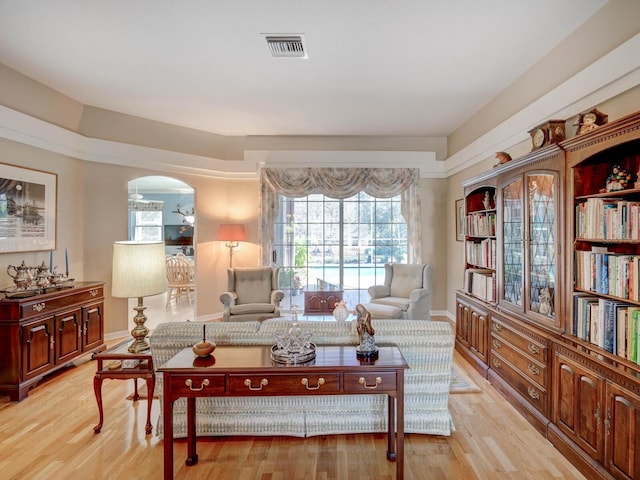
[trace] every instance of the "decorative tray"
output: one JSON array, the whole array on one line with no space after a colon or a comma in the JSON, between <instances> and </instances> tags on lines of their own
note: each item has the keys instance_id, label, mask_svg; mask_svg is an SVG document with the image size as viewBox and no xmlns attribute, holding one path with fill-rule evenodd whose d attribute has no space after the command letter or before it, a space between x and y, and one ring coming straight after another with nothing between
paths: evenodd
<instances>
[{"instance_id":1,"label":"decorative tray","mask_svg":"<svg viewBox=\"0 0 640 480\"><path fill-rule=\"evenodd\" d=\"M316 354L316 345L313 343L309 343L309 347L303 348L301 352L289 352L288 350L280 348L276 345L271 346L271 358L276 362L286 364L298 364L305 363L315 358Z\"/></svg>"},{"instance_id":2,"label":"decorative tray","mask_svg":"<svg viewBox=\"0 0 640 480\"><path fill-rule=\"evenodd\" d=\"M20 288L13 286L0 290L0 293L4 294L6 298L12 298L16 299L27 298L49 293L56 292L65 289L73 288L74 286L73 279L61 284L51 285L46 287Z\"/></svg>"}]
</instances>

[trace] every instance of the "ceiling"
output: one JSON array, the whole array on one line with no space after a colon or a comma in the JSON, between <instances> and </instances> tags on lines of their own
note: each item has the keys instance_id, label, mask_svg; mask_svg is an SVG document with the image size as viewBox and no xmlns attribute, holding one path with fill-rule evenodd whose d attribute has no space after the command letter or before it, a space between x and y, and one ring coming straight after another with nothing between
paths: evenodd
<instances>
[{"instance_id":1,"label":"ceiling","mask_svg":"<svg viewBox=\"0 0 640 480\"><path fill-rule=\"evenodd\" d=\"M383 0L270 1L162 0L111 1L98 0L0 0L0 62L82 103L114 111L224 135L335 135L448 136L605 4L605 0L405 0L399 3ZM308 58L272 58L267 48L263 33L304 34Z\"/></svg>"}]
</instances>

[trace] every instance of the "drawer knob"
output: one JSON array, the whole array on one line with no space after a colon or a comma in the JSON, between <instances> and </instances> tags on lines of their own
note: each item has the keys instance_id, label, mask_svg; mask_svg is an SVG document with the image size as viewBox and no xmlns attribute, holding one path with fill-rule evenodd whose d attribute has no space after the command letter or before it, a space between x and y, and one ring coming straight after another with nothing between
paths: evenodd
<instances>
[{"instance_id":1,"label":"drawer knob","mask_svg":"<svg viewBox=\"0 0 640 480\"><path fill-rule=\"evenodd\" d=\"M497 332L501 332L502 330L502 326L498 324L494 323L492 325L493 330Z\"/></svg>"},{"instance_id":2,"label":"drawer knob","mask_svg":"<svg viewBox=\"0 0 640 480\"><path fill-rule=\"evenodd\" d=\"M540 399L540 395L534 388L530 387L528 387L528 393L531 398L535 400L539 400Z\"/></svg>"},{"instance_id":3,"label":"drawer knob","mask_svg":"<svg viewBox=\"0 0 640 480\"><path fill-rule=\"evenodd\" d=\"M501 348L501 342L496 339L493 339L492 341L492 345L496 350Z\"/></svg>"},{"instance_id":4,"label":"drawer knob","mask_svg":"<svg viewBox=\"0 0 640 480\"><path fill-rule=\"evenodd\" d=\"M535 365L529 362L527 367L530 372L534 375L540 375L540 369Z\"/></svg>"},{"instance_id":5,"label":"drawer knob","mask_svg":"<svg viewBox=\"0 0 640 480\"><path fill-rule=\"evenodd\" d=\"M307 390L318 390L322 384L323 385L325 383L325 379L321 377L318 380L316 386L311 386L310 387L308 378L304 377L306 378L302 378L301 383L305 386Z\"/></svg>"},{"instance_id":6,"label":"drawer knob","mask_svg":"<svg viewBox=\"0 0 640 480\"><path fill-rule=\"evenodd\" d=\"M365 389L376 389L378 385L382 383L382 378L380 377L376 377L375 380L375 384L373 385L369 385L366 383L366 379L364 377L360 377L358 381L359 384L364 386Z\"/></svg>"},{"instance_id":7,"label":"drawer knob","mask_svg":"<svg viewBox=\"0 0 640 480\"><path fill-rule=\"evenodd\" d=\"M260 382L259 386L254 387L253 388L251 379L245 379L243 384L249 388L249 390L256 391L262 390L264 386L268 385L268 379L264 378L260 381Z\"/></svg>"},{"instance_id":8,"label":"drawer knob","mask_svg":"<svg viewBox=\"0 0 640 480\"><path fill-rule=\"evenodd\" d=\"M188 386L191 391L202 391L205 387L209 385L209 379L204 379L201 384L199 388L194 388L193 386L193 382L190 378L185 381L186 386Z\"/></svg>"},{"instance_id":9,"label":"drawer knob","mask_svg":"<svg viewBox=\"0 0 640 480\"><path fill-rule=\"evenodd\" d=\"M502 365L500 361L496 359L493 359L492 362L493 366L498 369L502 367Z\"/></svg>"},{"instance_id":10,"label":"drawer knob","mask_svg":"<svg viewBox=\"0 0 640 480\"><path fill-rule=\"evenodd\" d=\"M531 353L536 355L540 353L540 351L539 347L532 343L529 343L528 345L528 349L530 352Z\"/></svg>"}]
</instances>

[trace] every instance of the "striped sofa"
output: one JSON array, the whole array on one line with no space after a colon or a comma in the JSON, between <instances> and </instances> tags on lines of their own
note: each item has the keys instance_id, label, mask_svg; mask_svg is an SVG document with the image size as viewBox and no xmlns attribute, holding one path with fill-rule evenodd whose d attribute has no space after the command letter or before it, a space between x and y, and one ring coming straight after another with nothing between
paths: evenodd
<instances>
[{"instance_id":1,"label":"striped sofa","mask_svg":"<svg viewBox=\"0 0 640 480\"><path fill-rule=\"evenodd\" d=\"M330 395L278 397L246 397L200 398L196 400L196 431L199 436L243 435L269 435L308 436L330 434L383 432L387 430L387 395ZM405 373L405 432L449 436L453 427L448 406L449 388L453 358L454 334L449 323L425 320L373 320L376 343L397 343L410 367ZM206 323L207 339L215 341L217 345L271 345L275 343L274 334L287 329L291 322L277 318L261 322L218 322ZM202 338L203 322L174 322L160 324L149 337L156 369L162 365L182 349L191 346ZM313 332L312 340L318 345L357 345L357 337L354 322L313 321L299 322L303 330ZM183 397L174 403L174 437L186 437L186 401ZM156 391L162 399L162 375L158 375ZM163 436L162 414L156 429L158 436Z\"/></svg>"}]
</instances>

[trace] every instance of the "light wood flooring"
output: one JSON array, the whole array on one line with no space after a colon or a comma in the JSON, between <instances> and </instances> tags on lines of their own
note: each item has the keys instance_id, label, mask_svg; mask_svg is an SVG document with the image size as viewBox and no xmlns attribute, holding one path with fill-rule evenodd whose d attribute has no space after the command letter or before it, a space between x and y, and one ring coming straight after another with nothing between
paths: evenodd
<instances>
[{"instance_id":1,"label":"light wood flooring","mask_svg":"<svg viewBox=\"0 0 640 480\"><path fill-rule=\"evenodd\" d=\"M154 434L145 435L146 399L135 403L125 398L133 392L133 381L104 380L105 423L100 434L94 434L93 427L99 420L92 385L96 361L85 360L46 379L21 402L10 402L7 396L0 396L0 479L83 479L162 479L162 442ZM482 393L455 394L450 397L450 407L457 430L449 437L408 434L405 443L406 480L431 479L553 479L584 480L582 476L487 383L456 354L455 362L482 388ZM272 437L225 437L198 441L199 463L192 467L185 467L186 446L184 441L177 441L175 448L176 479L267 480L393 479L396 465L385 460L386 438L384 434L354 434L305 438ZM159 413L158 399L153 401L152 420L154 426Z\"/></svg>"}]
</instances>

